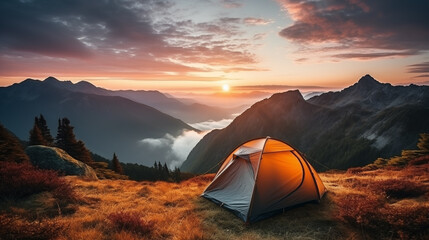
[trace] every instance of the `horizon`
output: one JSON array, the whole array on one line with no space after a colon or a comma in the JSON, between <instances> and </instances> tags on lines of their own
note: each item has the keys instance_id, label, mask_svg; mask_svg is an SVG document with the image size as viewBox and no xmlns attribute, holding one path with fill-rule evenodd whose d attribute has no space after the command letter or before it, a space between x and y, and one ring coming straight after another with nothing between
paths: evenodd
<instances>
[{"instance_id":1,"label":"horizon","mask_svg":"<svg viewBox=\"0 0 429 240\"><path fill-rule=\"evenodd\" d=\"M8 86L28 78L41 79L51 76L72 82L87 81L99 87L114 90L156 90L174 95L187 94L241 93L259 91L271 93L296 89L305 92L341 89L354 83L364 75L369 74L379 81L399 85L429 85L429 26L425 16L429 6L423 1L389 3L365 1L340 2L280 1L245 1L234 0L177 2L167 1L157 2L96 2L76 1L72 4L60 1L55 4L48 4L38 1L0 2L0 9L4 26L0 31L0 86Z\"/></svg>"}]
</instances>

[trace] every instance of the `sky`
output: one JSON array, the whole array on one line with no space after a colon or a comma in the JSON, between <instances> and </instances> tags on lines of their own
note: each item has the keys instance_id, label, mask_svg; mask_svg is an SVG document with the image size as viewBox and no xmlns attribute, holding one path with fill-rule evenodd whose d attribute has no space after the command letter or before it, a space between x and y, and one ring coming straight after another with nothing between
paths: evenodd
<instances>
[{"instance_id":1,"label":"sky","mask_svg":"<svg viewBox=\"0 0 429 240\"><path fill-rule=\"evenodd\" d=\"M42 79L51 76L75 82L86 80L98 86L113 89L130 89L159 90L166 92L203 93L221 92L224 85L228 85L231 93L258 91L272 92L299 88L302 92L342 88L352 84L365 74L370 74L379 81L395 84L429 84L429 0L404 1L400 0L219 0L115 0L56 0L2 0L0 4L0 86L7 86L27 78Z\"/></svg>"}]
</instances>

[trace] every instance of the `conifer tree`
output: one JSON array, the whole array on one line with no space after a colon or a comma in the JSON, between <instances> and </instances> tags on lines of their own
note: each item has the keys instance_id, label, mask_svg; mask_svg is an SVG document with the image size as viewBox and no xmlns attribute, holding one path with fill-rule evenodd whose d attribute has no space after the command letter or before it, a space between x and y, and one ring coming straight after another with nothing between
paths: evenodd
<instances>
[{"instance_id":1,"label":"conifer tree","mask_svg":"<svg viewBox=\"0 0 429 240\"><path fill-rule=\"evenodd\" d=\"M112 165L112 170L119 174L123 174L123 170L121 165L115 153L113 154Z\"/></svg>"},{"instance_id":2,"label":"conifer tree","mask_svg":"<svg viewBox=\"0 0 429 240\"><path fill-rule=\"evenodd\" d=\"M158 163L157 170L157 178L158 180L162 180L163 179L162 170L162 165L159 161Z\"/></svg>"},{"instance_id":3,"label":"conifer tree","mask_svg":"<svg viewBox=\"0 0 429 240\"><path fill-rule=\"evenodd\" d=\"M93 162L91 154L87 148L85 146L84 142L80 140L73 145L69 151L70 151L70 155L79 160L85 163L91 163Z\"/></svg>"},{"instance_id":4,"label":"conifer tree","mask_svg":"<svg viewBox=\"0 0 429 240\"><path fill-rule=\"evenodd\" d=\"M16 136L15 136L0 124L0 162L3 161L22 163L29 162L31 161L29 159L25 152L21 143Z\"/></svg>"},{"instance_id":5,"label":"conifer tree","mask_svg":"<svg viewBox=\"0 0 429 240\"><path fill-rule=\"evenodd\" d=\"M64 125L62 120L60 119L58 119L58 123L57 134L55 141L55 143L56 147L60 148L64 150L65 150L65 146L64 129Z\"/></svg>"},{"instance_id":6,"label":"conifer tree","mask_svg":"<svg viewBox=\"0 0 429 240\"><path fill-rule=\"evenodd\" d=\"M59 120L58 125L59 123L58 130L56 140L56 146L64 150L70 155L78 160L83 161L81 162L89 163L93 162L91 155L88 149L87 149L82 141L77 141L73 131L74 127L70 125L69 119L65 118Z\"/></svg>"},{"instance_id":7,"label":"conifer tree","mask_svg":"<svg viewBox=\"0 0 429 240\"><path fill-rule=\"evenodd\" d=\"M180 182L181 180L181 173L179 168L177 167L176 166L172 174L172 177L175 182Z\"/></svg>"},{"instance_id":8,"label":"conifer tree","mask_svg":"<svg viewBox=\"0 0 429 240\"><path fill-rule=\"evenodd\" d=\"M34 124L33 128L31 129L29 133L30 133L29 140L29 145L47 145L46 141L44 139L40 130L37 125L38 124Z\"/></svg>"},{"instance_id":9,"label":"conifer tree","mask_svg":"<svg viewBox=\"0 0 429 240\"><path fill-rule=\"evenodd\" d=\"M38 127L46 143L46 145L51 146L55 145L54 144L54 140L47 125L47 123L43 115L41 113L38 119L37 116L35 119L35 123Z\"/></svg>"},{"instance_id":10,"label":"conifer tree","mask_svg":"<svg viewBox=\"0 0 429 240\"><path fill-rule=\"evenodd\" d=\"M162 176L163 180L168 180L170 176L170 173L166 163L165 162L162 168Z\"/></svg>"}]
</instances>

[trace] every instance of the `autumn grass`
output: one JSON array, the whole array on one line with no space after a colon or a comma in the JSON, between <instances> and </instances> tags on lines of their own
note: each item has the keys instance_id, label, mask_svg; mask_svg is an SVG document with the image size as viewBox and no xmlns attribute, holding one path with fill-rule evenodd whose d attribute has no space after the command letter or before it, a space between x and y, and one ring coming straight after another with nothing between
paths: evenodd
<instances>
[{"instance_id":1,"label":"autumn grass","mask_svg":"<svg viewBox=\"0 0 429 240\"><path fill-rule=\"evenodd\" d=\"M405 167L388 167L383 169L355 171L357 169L350 169L345 173L339 173L323 174L324 181L331 193L337 209L334 213L340 221L347 223L358 231L361 238L389 239L428 239L429 235L429 163L420 163L416 165L412 164Z\"/></svg>"},{"instance_id":2,"label":"autumn grass","mask_svg":"<svg viewBox=\"0 0 429 240\"><path fill-rule=\"evenodd\" d=\"M180 183L154 182L138 182L127 180L110 180L92 181L69 176L63 179L71 182L73 190L79 198L68 206L73 212L55 204L55 196L47 192L34 195L18 203L11 203L1 209L3 220L13 219L13 216L23 216L32 215L35 223L41 222L35 216L46 211L52 211L50 215L40 219L53 227L59 226L58 231L52 234L51 239L178 239L273 239L413 239L424 239L428 236L425 227L427 223L428 196L427 189L429 178L427 164L420 164L408 169L362 171L358 173L333 172L319 174L328 190L320 203L307 203L288 210L274 217L249 225L245 224L230 212L199 196L213 178L213 174L196 177ZM15 223L20 221L24 224L33 224L36 229L38 225L31 222L31 218L18 218ZM375 223L379 228L375 230L370 226ZM407 188L402 188L402 180ZM8 239L2 235L1 239Z\"/></svg>"}]
</instances>

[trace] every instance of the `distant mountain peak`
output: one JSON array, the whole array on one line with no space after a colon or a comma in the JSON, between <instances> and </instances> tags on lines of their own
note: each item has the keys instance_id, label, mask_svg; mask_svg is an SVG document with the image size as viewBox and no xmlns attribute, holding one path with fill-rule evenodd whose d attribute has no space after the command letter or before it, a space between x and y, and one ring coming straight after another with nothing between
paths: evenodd
<instances>
[{"instance_id":1,"label":"distant mountain peak","mask_svg":"<svg viewBox=\"0 0 429 240\"><path fill-rule=\"evenodd\" d=\"M53 82L51 83L55 82L55 83L60 81L56 78L51 76L50 76L48 77L43 81L46 82Z\"/></svg>"},{"instance_id":2,"label":"distant mountain peak","mask_svg":"<svg viewBox=\"0 0 429 240\"><path fill-rule=\"evenodd\" d=\"M271 99L277 99L285 101L289 101L293 100L298 102L299 101L305 101L300 91L298 90L289 90L289 91L281 93L277 93L273 95L272 95Z\"/></svg>"},{"instance_id":3,"label":"distant mountain peak","mask_svg":"<svg viewBox=\"0 0 429 240\"><path fill-rule=\"evenodd\" d=\"M359 81L358 82L359 85L368 85L366 86L377 84L381 84L381 83L374 79L371 75L367 74L365 76L361 77Z\"/></svg>"},{"instance_id":4,"label":"distant mountain peak","mask_svg":"<svg viewBox=\"0 0 429 240\"><path fill-rule=\"evenodd\" d=\"M86 87L93 87L95 88L96 86L89 82L85 81L80 81L74 85Z\"/></svg>"}]
</instances>

